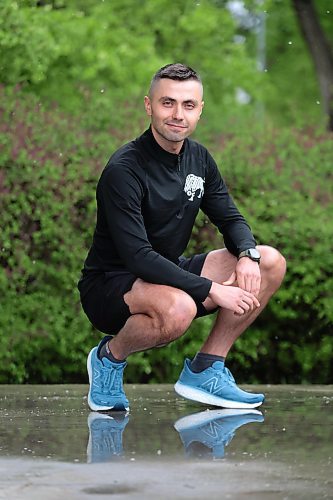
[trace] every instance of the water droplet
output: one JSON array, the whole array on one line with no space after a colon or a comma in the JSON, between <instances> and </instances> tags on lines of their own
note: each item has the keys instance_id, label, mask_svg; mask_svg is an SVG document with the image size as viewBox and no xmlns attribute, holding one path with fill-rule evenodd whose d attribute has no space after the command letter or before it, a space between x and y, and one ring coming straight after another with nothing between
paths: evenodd
<instances>
[{"instance_id":1,"label":"water droplet","mask_svg":"<svg viewBox=\"0 0 333 500\"><path fill-rule=\"evenodd\" d=\"M319 99L318 101L317 99L316 104L318 104L319 106L320 102Z\"/></svg>"},{"instance_id":2,"label":"water droplet","mask_svg":"<svg viewBox=\"0 0 333 500\"><path fill-rule=\"evenodd\" d=\"M293 42L292 41L288 41L288 44L291 45L292 45Z\"/></svg>"},{"instance_id":3,"label":"water droplet","mask_svg":"<svg viewBox=\"0 0 333 500\"><path fill-rule=\"evenodd\" d=\"M101 89L100 92L103 93L105 92L105 89Z\"/></svg>"}]
</instances>

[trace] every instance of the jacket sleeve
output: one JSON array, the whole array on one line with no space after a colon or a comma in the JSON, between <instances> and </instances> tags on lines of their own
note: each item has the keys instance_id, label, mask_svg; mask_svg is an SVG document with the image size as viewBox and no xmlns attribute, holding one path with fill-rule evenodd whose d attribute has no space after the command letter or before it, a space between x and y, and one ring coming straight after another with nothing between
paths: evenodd
<instances>
[{"instance_id":1,"label":"jacket sleeve","mask_svg":"<svg viewBox=\"0 0 333 500\"><path fill-rule=\"evenodd\" d=\"M256 242L249 226L244 218L238 210L231 196L214 160L207 151L207 169L205 181L205 188L201 208L215 226L216 225L223 236L226 248L234 255L238 256L242 251L256 246Z\"/></svg>"},{"instance_id":2,"label":"jacket sleeve","mask_svg":"<svg viewBox=\"0 0 333 500\"><path fill-rule=\"evenodd\" d=\"M145 189L143 180L136 174L134 169L125 164L117 164L105 170L99 182L97 189L97 202L99 209L103 211L111 238L126 268L136 276L150 283L173 286L187 292L193 299L203 302L208 295L212 282L207 279L181 269L175 264L162 256L153 249L148 239L141 210L141 205Z\"/></svg>"}]
</instances>

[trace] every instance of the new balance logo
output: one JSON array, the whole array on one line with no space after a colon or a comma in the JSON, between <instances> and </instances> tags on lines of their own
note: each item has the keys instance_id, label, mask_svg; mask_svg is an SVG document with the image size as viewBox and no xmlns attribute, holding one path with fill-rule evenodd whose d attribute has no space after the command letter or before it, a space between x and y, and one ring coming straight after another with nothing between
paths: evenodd
<instances>
[{"instance_id":1,"label":"new balance logo","mask_svg":"<svg viewBox=\"0 0 333 500\"><path fill-rule=\"evenodd\" d=\"M211 393L214 394L218 393L223 387L225 384L222 383L219 377L213 376L215 377L212 377L203 383L201 386L202 387L207 390Z\"/></svg>"},{"instance_id":2,"label":"new balance logo","mask_svg":"<svg viewBox=\"0 0 333 500\"><path fill-rule=\"evenodd\" d=\"M201 430L210 437L217 439L219 437L222 426L217 423L216 421L211 421L213 422L210 422Z\"/></svg>"}]
</instances>

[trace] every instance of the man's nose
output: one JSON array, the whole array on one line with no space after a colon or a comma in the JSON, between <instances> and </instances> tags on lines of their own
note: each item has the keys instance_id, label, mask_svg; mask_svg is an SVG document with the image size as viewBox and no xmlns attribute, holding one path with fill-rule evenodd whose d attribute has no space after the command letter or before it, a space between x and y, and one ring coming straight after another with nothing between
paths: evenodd
<instances>
[{"instance_id":1,"label":"man's nose","mask_svg":"<svg viewBox=\"0 0 333 500\"><path fill-rule=\"evenodd\" d=\"M183 113L183 109L181 105L182 104L176 104L173 109L173 118L177 120L182 120L184 117Z\"/></svg>"}]
</instances>

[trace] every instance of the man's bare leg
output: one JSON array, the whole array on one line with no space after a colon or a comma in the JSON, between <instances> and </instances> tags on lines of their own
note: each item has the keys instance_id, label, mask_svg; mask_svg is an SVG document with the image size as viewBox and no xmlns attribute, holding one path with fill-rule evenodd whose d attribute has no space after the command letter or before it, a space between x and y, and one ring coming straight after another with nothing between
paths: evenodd
<instances>
[{"instance_id":1,"label":"man's bare leg","mask_svg":"<svg viewBox=\"0 0 333 500\"><path fill-rule=\"evenodd\" d=\"M196 305L192 298L186 293L181 290L172 287L147 283L138 278L133 285L132 289L124 295L124 299L128 306L132 315L117 335L109 342L109 346L113 355L117 359L122 360L132 353L167 344L181 336L187 330L195 316L197 311Z\"/></svg>"},{"instance_id":2,"label":"man's bare leg","mask_svg":"<svg viewBox=\"0 0 333 500\"><path fill-rule=\"evenodd\" d=\"M201 352L226 357L234 342L255 319L262 311L267 304L272 295L277 291L284 277L286 269L286 263L284 258L278 251L271 247L265 246L259 246L261 257L260 267L261 273L261 285L258 299L260 303L260 307L256 308L241 316L237 316L231 311L224 309L219 310L215 323L207 339L201 348ZM229 278L236 266L237 259L226 250L224 249L211 252L207 257L201 274L215 282L222 283ZM214 306L208 297L203 305L208 309L212 309Z\"/></svg>"},{"instance_id":3,"label":"man's bare leg","mask_svg":"<svg viewBox=\"0 0 333 500\"><path fill-rule=\"evenodd\" d=\"M252 409L261 405L264 400L264 395L244 391L238 387L228 371L224 369L224 360L234 342L253 321L263 309L272 295L280 285L284 275L286 266L284 258L275 249L268 247L259 247L262 257L260 265L261 273L261 281L259 289L259 277L256 268L250 283L252 289L252 280L258 293L259 303L253 303L249 307L240 305L243 313L231 311L221 306L215 323L207 339L193 361L185 360L184 367L174 388L178 394L188 399L211 405L222 406L227 408ZM201 274L216 283L224 284L236 270L237 260L226 250L212 251L207 257ZM208 310L215 308L215 303L210 298L211 294L203 303ZM237 273L242 267L242 263L241 267L237 266Z\"/></svg>"},{"instance_id":4,"label":"man's bare leg","mask_svg":"<svg viewBox=\"0 0 333 500\"><path fill-rule=\"evenodd\" d=\"M111 410L128 411L129 403L123 388L123 371L126 365L125 359L129 354L169 343L184 333L194 318L197 310L196 305L192 298L184 292L175 288L166 286L149 284L137 278L129 292L125 294L124 298L132 314L115 338L92 349L89 354L87 362L89 381L88 404L93 411L102 411Z\"/></svg>"}]
</instances>

